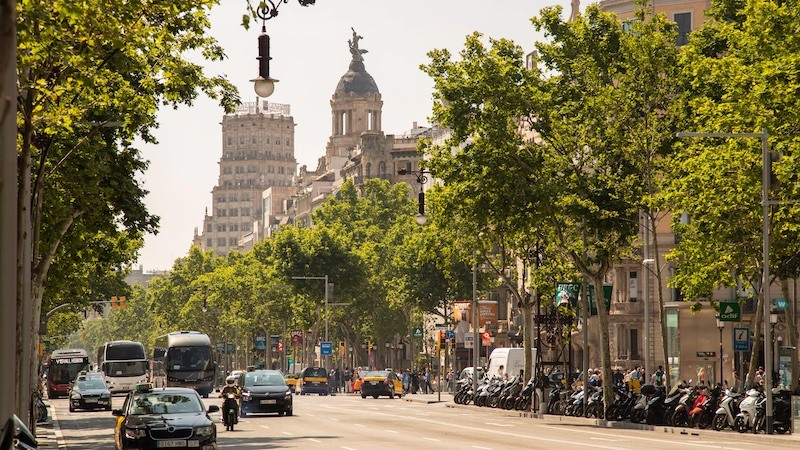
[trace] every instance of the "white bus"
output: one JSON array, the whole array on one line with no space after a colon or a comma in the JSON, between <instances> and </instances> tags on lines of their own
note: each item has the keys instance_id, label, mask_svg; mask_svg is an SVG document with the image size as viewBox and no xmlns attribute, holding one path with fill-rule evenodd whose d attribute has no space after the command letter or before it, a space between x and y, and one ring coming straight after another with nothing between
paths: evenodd
<instances>
[{"instance_id":1,"label":"white bus","mask_svg":"<svg viewBox=\"0 0 800 450\"><path fill-rule=\"evenodd\" d=\"M131 392L137 384L148 381L149 360L146 356L144 345L140 342L121 340L117 341L107 342L100 347L97 352L98 368L102 373L108 387L112 393Z\"/></svg>"}]
</instances>

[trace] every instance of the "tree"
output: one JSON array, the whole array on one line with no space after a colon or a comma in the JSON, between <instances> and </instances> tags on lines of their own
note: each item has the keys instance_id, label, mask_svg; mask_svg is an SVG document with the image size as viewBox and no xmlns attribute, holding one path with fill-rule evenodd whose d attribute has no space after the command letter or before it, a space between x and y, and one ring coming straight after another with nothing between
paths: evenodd
<instances>
[{"instance_id":1,"label":"tree","mask_svg":"<svg viewBox=\"0 0 800 450\"><path fill-rule=\"evenodd\" d=\"M674 255L681 260L681 271L675 281L691 298L709 297L714 288L741 285L753 287L760 294L754 328L762 329L763 301L769 301L769 287L776 277L788 299L788 280L799 277L800 231L796 225L800 219L800 208L795 203L800 195L797 150L800 143L796 129L800 110L797 94L800 90L796 69L800 47L796 39L787 39L800 24L800 10L796 1L778 2L763 0L715 0L707 13L712 19L696 30L683 50L680 63L682 88L686 91L680 102L687 130L706 132L757 132L769 130L771 150L783 153L783 158L773 166L781 188L770 193L770 199L778 203L770 209L770 258L774 267L772 280L760 280L762 271L761 150L759 141L742 139L686 141L679 151L671 178L671 201L679 211L686 211L690 223L674 224L682 239ZM794 309L790 308L786 314L791 346L798 346ZM756 361L759 345L754 345L750 362ZM748 379L753 380L756 364L751 364ZM705 187L715 182L713 192Z\"/></svg>"},{"instance_id":2,"label":"tree","mask_svg":"<svg viewBox=\"0 0 800 450\"><path fill-rule=\"evenodd\" d=\"M17 205L18 239L17 358L19 362L35 345L35 338L26 349L27 337L35 336L45 290L59 288L46 283L52 266L67 260L91 260L95 255L79 251L85 238L118 240L118 235L135 242L143 233L156 231L157 219L148 213L142 201L145 193L136 177L147 167L131 143L137 135L147 142L155 141L149 131L157 125L155 115L159 104L191 104L200 91L219 100L227 111L238 101L235 88L221 77L207 78L199 65L184 59L184 51L199 50L206 59L223 59L222 49L204 33L209 27L207 12L216 1L190 2L175 0L146 5L117 1L111 3L55 1L47 3L18 1L18 143L19 192ZM33 368L24 366L18 387L17 414L26 418ZM114 255L105 267L119 267L128 255ZM33 306L29 317L22 314L30 300ZM98 16L96 11L114 11Z\"/></svg>"}]
</instances>

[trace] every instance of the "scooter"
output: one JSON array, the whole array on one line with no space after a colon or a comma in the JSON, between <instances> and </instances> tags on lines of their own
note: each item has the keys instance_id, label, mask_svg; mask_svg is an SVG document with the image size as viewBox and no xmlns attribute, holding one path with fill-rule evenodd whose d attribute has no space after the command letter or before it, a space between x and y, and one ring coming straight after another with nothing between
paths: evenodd
<instances>
[{"instance_id":1,"label":"scooter","mask_svg":"<svg viewBox=\"0 0 800 450\"><path fill-rule=\"evenodd\" d=\"M791 432L791 392L776 388L772 388L773 398L773 429L775 433L782 434L787 432ZM766 432L766 396L761 396L756 402L756 416L753 426L753 433Z\"/></svg>"},{"instance_id":2,"label":"scooter","mask_svg":"<svg viewBox=\"0 0 800 450\"><path fill-rule=\"evenodd\" d=\"M231 393L227 393L223 402L223 422L226 427L226 430L230 431L234 431L234 426L238 419L238 402L235 394Z\"/></svg>"},{"instance_id":3,"label":"scooter","mask_svg":"<svg viewBox=\"0 0 800 450\"><path fill-rule=\"evenodd\" d=\"M744 433L752 429L755 423L757 403L759 399L763 394L759 388L752 388L747 391L746 396L739 405L740 412L736 416L734 422L734 429L740 433Z\"/></svg>"},{"instance_id":4,"label":"scooter","mask_svg":"<svg viewBox=\"0 0 800 450\"><path fill-rule=\"evenodd\" d=\"M534 390L535 384L533 376L521 391L514 403L514 409L520 411L527 410L532 401L532 397L534 394ZM558 394L556 394L556 399L558 398Z\"/></svg>"},{"instance_id":5,"label":"scooter","mask_svg":"<svg viewBox=\"0 0 800 450\"><path fill-rule=\"evenodd\" d=\"M712 424L712 428L717 431L721 431L728 427L735 430L735 418L739 411L739 405L742 395L731 389L727 389L724 396L721 400L714 417Z\"/></svg>"},{"instance_id":6,"label":"scooter","mask_svg":"<svg viewBox=\"0 0 800 450\"><path fill-rule=\"evenodd\" d=\"M694 403L694 407L689 414L689 427L704 429L709 428L712 424L716 412L719 395L722 388L718 385L712 389L706 388L701 388L699 396Z\"/></svg>"}]
</instances>

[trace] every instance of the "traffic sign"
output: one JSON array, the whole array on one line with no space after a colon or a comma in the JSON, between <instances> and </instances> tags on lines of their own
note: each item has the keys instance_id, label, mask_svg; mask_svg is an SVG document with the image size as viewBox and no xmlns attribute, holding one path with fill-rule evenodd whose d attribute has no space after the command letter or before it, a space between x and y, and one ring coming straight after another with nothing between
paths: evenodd
<instances>
[{"instance_id":1,"label":"traffic sign","mask_svg":"<svg viewBox=\"0 0 800 450\"><path fill-rule=\"evenodd\" d=\"M324 341L320 342L320 355L323 356L330 356L334 353L333 352L332 342L328 341Z\"/></svg>"},{"instance_id":2,"label":"traffic sign","mask_svg":"<svg viewBox=\"0 0 800 450\"><path fill-rule=\"evenodd\" d=\"M415 338L422 338L423 336L423 331L421 327L414 327L413 330L412 337Z\"/></svg>"},{"instance_id":3,"label":"traffic sign","mask_svg":"<svg viewBox=\"0 0 800 450\"><path fill-rule=\"evenodd\" d=\"M449 340L455 338L455 334L454 330L447 330L445 333L445 338Z\"/></svg>"},{"instance_id":4,"label":"traffic sign","mask_svg":"<svg viewBox=\"0 0 800 450\"><path fill-rule=\"evenodd\" d=\"M734 351L750 351L749 327L737 327L733 329L733 347Z\"/></svg>"},{"instance_id":5,"label":"traffic sign","mask_svg":"<svg viewBox=\"0 0 800 450\"><path fill-rule=\"evenodd\" d=\"M738 302L720 302L720 312L719 316L721 321L734 322L741 322L741 315L740 306Z\"/></svg>"},{"instance_id":6,"label":"traffic sign","mask_svg":"<svg viewBox=\"0 0 800 450\"><path fill-rule=\"evenodd\" d=\"M465 335L464 346L464 347L469 349L473 349L474 347L474 336L471 334Z\"/></svg>"},{"instance_id":7,"label":"traffic sign","mask_svg":"<svg viewBox=\"0 0 800 450\"><path fill-rule=\"evenodd\" d=\"M481 338L482 336L482 345L485 346L490 346L491 344L491 333L487 331L482 333Z\"/></svg>"}]
</instances>

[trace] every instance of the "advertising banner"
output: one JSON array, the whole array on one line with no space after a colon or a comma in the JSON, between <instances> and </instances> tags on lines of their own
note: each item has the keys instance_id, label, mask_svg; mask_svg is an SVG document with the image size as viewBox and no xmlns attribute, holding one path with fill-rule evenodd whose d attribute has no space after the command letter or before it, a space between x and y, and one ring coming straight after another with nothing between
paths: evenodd
<instances>
[{"instance_id":1,"label":"advertising banner","mask_svg":"<svg viewBox=\"0 0 800 450\"><path fill-rule=\"evenodd\" d=\"M479 326L485 326L487 322L495 325L497 324L498 304L496 301L478 301L478 320ZM454 319L457 321L464 321L471 324L472 320L471 302L454 302Z\"/></svg>"}]
</instances>

